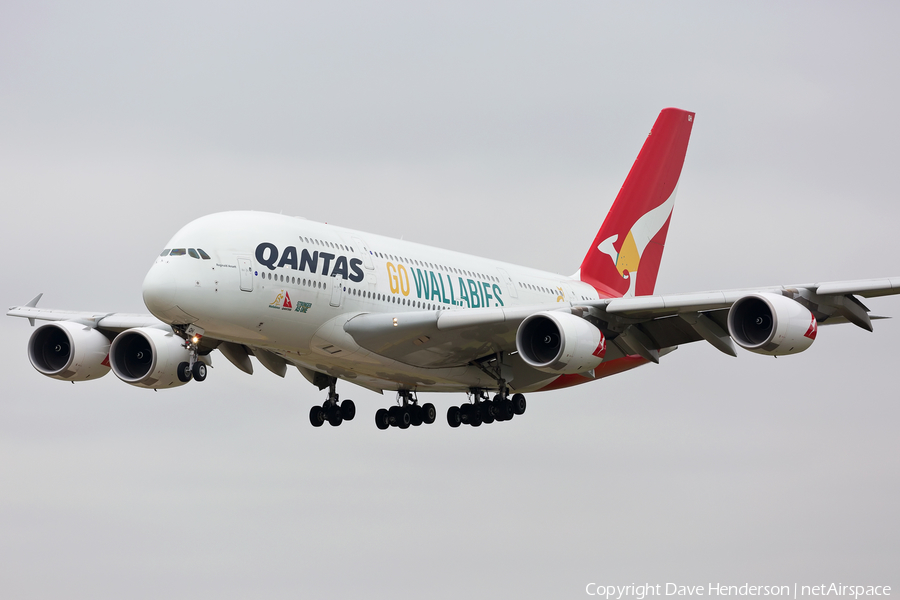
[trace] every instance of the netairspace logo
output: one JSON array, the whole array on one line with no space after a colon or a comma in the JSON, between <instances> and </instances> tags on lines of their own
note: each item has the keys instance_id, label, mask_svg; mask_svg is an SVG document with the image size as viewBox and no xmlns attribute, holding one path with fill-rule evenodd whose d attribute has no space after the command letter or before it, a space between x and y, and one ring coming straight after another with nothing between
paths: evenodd
<instances>
[{"instance_id":1,"label":"netairspace logo","mask_svg":"<svg viewBox=\"0 0 900 600\"><path fill-rule=\"evenodd\" d=\"M650 597L729 596L774 596L790 598L829 596L858 599L864 597L891 595L891 587L882 585L846 585L839 583L812 585L802 585L795 583L791 585L755 585L747 583L739 585L728 585L716 583L693 585L685 585L673 583L657 584L632 584L624 586L597 584L593 582L584 587L588 596L602 597L608 600L622 600L626 599L643 600Z\"/></svg>"}]
</instances>

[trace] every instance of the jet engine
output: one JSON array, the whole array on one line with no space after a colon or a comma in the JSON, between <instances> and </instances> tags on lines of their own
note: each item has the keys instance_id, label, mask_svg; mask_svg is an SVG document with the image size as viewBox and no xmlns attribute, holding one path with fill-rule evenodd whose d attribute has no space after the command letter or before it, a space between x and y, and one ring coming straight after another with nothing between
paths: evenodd
<instances>
[{"instance_id":1,"label":"jet engine","mask_svg":"<svg viewBox=\"0 0 900 600\"><path fill-rule=\"evenodd\" d=\"M29 360L34 368L45 376L68 381L82 381L99 378L107 374L110 368L107 361L110 346L110 342L102 333L88 326L70 321L60 321L43 325L35 330L29 340L27 348Z\"/></svg>"},{"instance_id":2,"label":"jet engine","mask_svg":"<svg viewBox=\"0 0 900 600\"><path fill-rule=\"evenodd\" d=\"M152 327L141 327L127 330L119 334L113 341L109 350L109 361L113 371L118 378L129 384L146 388L157 389L175 387L187 383L179 379L177 370L180 364L189 362L189 351L185 348L183 340L169 331Z\"/></svg>"},{"instance_id":3,"label":"jet engine","mask_svg":"<svg viewBox=\"0 0 900 600\"><path fill-rule=\"evenodd\" d=\"M741 298L734 303L728 313L727 325L729 333L739 346L755 353L775 356L799 353L809 348L815 339L817 331L817 321L810 311L795 301L782 295L767 293L753 293Z\"/></svg>"},{"instance_id":4,"label":"jet engine","mask_svg":"<svg viewBox=\"0 0 900 600\"><path fill-rule=\"evenodd\" d=\"M519 354L526 363L541 371L556 374L566 374L581 373L592 370L602 362L606 348L606 341L601 331L589 322L572 314L548 311L532 314L521 322L516 335L516 344Z\"/></svg>"}]
</instances>

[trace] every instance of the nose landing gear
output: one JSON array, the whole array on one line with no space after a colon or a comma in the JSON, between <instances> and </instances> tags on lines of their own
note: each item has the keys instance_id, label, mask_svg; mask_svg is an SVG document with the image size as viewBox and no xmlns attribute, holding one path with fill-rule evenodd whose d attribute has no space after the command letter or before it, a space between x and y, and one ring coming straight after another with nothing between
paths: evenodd
<instances>
[{"instance_id":1,"label":"nose landing gear","mask_svg":"<svg viewBox=\"0 0 900 600\"><path fill-rule=\"evenodd\" d=\"M207 374L207 365L199 359L199 350L200 342L204 333L204 329L191 325L182 331L176 328L176 333L185 337L185 342L184 347L189 351L189 361L179 363L177 370L177 376L180 382L187 382L193 379L199 382L205 381Z\"/></svg>"}]
</instances>

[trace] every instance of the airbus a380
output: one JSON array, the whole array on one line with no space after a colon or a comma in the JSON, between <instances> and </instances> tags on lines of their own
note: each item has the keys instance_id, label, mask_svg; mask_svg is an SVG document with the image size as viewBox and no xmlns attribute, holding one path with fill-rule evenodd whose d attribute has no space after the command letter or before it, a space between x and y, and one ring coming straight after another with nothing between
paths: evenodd
<instances>
[{"instance_id":1,"label":"airbus a380","mask_svg":"<svg viewBox=\"0 0 900 600\"><path fill-rule=\"evenodd\" d=\"M527 410L524 394L583 384L658 360L681 344L704 340L725 354L737 356L736 345L755 353L778 356L803 352L815 341L819 324L850 323L872 332L872 316L859 298L900 293L900 277L671 295L653 295L694 117L691 112L670 108L661 112L577 272L570 277L297 218L257 212L226 212L198 218L177 232L154 262L143 283L143 299L152 315L86 313L37 308L40 295L24 306L10 308L7 315L50 322L34 330L26 346L30 362L42 375L71 382L98 379L112 370L124 383L160 390L206 379L211 352L217 349L242 372L253 373L252 355L267 369L283 377L290 365L327 395L323 403L310 409L311 425L338 425L355 417L354 401L340 399L335 385L341 379L377 392L396 391L396 402L375 412L378 429L434 423L437 411L431 403L419 404L416 392L455 392L468 394L468 400L446 411L451 427L509 420Z\"/></svg>"}]
</instances>

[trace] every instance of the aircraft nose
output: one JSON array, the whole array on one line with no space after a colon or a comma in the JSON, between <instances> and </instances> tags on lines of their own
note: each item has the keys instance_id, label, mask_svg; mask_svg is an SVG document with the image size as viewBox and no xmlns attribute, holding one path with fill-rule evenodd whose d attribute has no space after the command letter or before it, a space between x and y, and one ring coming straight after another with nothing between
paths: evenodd
<instances>
[{"instance_id":1,"label":"aircraft nose","mask_svg":"<svg viewBox=\"0 0 900 600\"><path fill-rule=\"evenodd\" d=\"M165 321L165 315L176 306L178 293L177 278L166 272L167 263L155 263L148 272L143 283L142 292L144 302L149 311L158 318Z\"/></svg>"}]
</instances>

